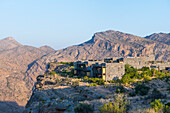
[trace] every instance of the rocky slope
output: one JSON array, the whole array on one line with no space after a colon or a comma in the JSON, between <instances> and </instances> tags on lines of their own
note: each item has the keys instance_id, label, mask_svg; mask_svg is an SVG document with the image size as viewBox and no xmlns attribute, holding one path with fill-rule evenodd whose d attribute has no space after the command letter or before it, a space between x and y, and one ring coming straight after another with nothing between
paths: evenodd
<instances>
[{"instance_id":1,"label":"rocky slope","mask_svg":"<svg viewBox=\"0 0 170 113\"><path fill-rule=\"evenodd\" d=\"M73 46L63 49L59 50L54 53L49 54L45 56L33 63L31 68L27 71L27 75L32 77L33 80L35 80L37 75L42 74L43 74L46 69L46 64L51 61L57 60L58 61L71 61L85 59L102 59L108 57L117 57L136 56L143 56L151 54L155 54L156 58L156 60L170 60L170 46L159 42L144 38L129 34L116 31L108 30L110 31L95 33L91 40L88 41L79 45Z\"/></svg>"},{"instance_id":2,"label":"rocky slope","mask_svg":"<svg viewBox=\"0 0 170 113\"><path fill-rule=\"evenodd\" d=\"M11 37L8 37L0 41L0 52L3 51L11 49L17 47L22 45L16 41L15 40L15 39Z\"/></svg>"},{"instance_id":3,"label":"rocky slope","mask_svg":"<svg viewBox=\"0 0 170 113\"><path fill-rule=\"evenodd\" d=\"M26 106L24 113L28 113L32 112L39 113L39 112L44 113L74 113L74 108L80 103L89 103L94 106L94 113L99 113L99 109L98 108L104 104L114 100L114 98L117 94L117 88L120 88L119 84L113 83L108 83L104 85L94 86L88 86L91 84L84 80L70 77L68 77L69 75L67 77L61 76L60 69L63 69L68 71L69 67L72 68L68 65L55 63L50 63L48 71L48 73L46 73L37 77L37 81L34 86L32 95ZM148 109L153 99L156 99L161 98L161 100L166 102L170 102L170 100L169 88L170 82L168 76L167 78L157 79L153 79L147 82L143 80L143 84L149 87L149 92L145 95L140 95L135 93L135 89L134 87L140 83L132 84L130 85L132 86L122 86L124 90L124 94L128 95L127 96L127 99L130 103L128 107L129 109L129 113L146 113L146 109ZM80 81L76 86L73 83L76 81ZM58 74L51 73L51 71L54 71ZM61 67L58 71L57 67L59 66ZM153 90L157 88L156 92ZM144 92L144 89L140 91ZM155 113L153 112L148 112L151 113Z\"/></svg>"},{"instance_id":4,"label":"rocky slope","mask_svg":"<svg viewBox=\"0 0 170 113\"><path fill-rule=\"evenodd\" d=\"M30 96L32 88L37 76L44 73L47 69L46 65L52 61L71 61L85 59L102 59L106 57L115 57L138 56L142 56L151 54L155 54L157 60L170 60L170 46L161 42L161 43L157 40L144 38L121 32L109 30L110 31L95 33L91 40L76 46L71 46L67 48L56 51L47 46L45 46L38 48L27 46L20 44L12 38L7 38L0 41L0 101L2 101L0 104L10 107L9 106L21 106L25 105L27 101ZM9 104L9 102L5 103L5 101L17 102L19 104ZM18 109L14 110L19 112L24 108Z\"/></svg>"},{"instance_id":5,"label":"rocky slope","mask_svg":"<svg viewBox=\"0 0 170 113\"><path fill-rule=\"evenodd\" d=\"M17 41L10 37L11 38L6 38L2 40L0 40L0 105L5 107L1 108L0 106L0 112L4 112L4 108L9 108L5 110L8 113L11 111L16 112L20 112L23 110L25 105L31 94L31 92L30 92L34 83L30 81L27 81L27 79L25 75L26 70L30 68L30 63L40 58L44 55L48 53L38 48L33 47L29 46L25 46L18 43ZM27 86L30 85L30 87Z\"/></svg>"},{"instance_id":6,"label":"rocky slope","mask_svg":"<svg viewBox=\"0 0 170 113\"><path fill-rule=\"evenodd\" d=\"M170 33L156 33L152 34L149 36L144 37L147 39L148 39L160 42L160 43L164 43L165 44L170 45Z\"/></svg>"}]
</instances>

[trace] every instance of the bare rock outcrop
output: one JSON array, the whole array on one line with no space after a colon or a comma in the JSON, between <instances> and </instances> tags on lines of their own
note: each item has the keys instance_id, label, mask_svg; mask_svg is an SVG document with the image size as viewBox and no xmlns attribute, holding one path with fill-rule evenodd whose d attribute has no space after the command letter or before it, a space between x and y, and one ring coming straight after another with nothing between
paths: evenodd
<instances>
[{"instance_id":1,"label":"bare rock outcrop","mask_svg":"<svg viewBox=\"0 0 170 113\"><path fill-rule=\"evenodd\" d=\"M10 37L11 38L6 38L2 40L0 40L0 102L1 106L5 106L4 107L3 109L0 109L0 112L7 113L10 113L11 111L14 113L19 113L23 111L24 107L28 100L31 94L31 90L34 83L33 81L28 81L27 77L25 74L26 71L31 67L31 63L40 58L44 55L48 53L38 48L33 47L29 46L22 45L12 38ZM5 112L4 111L5 108Z\"/></svg>"}]
</instances>

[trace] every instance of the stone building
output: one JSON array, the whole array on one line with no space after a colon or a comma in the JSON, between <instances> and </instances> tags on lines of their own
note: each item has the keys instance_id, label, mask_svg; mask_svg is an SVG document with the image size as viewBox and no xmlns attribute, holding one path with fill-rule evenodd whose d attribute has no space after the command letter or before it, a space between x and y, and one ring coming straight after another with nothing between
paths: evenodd
<instances>
[{"instance_id":1,"label":"stone building","mask_svg":"<svg viewBox=\"0 0 170 113\"><path fill-rule=\"evenodd\" d=\"M126 64L128 64L134 67L135 68L139 69L145 66L148 67L150 66L146 63L149 61L155 61L155 56L153 55L149 55L151 56L136 57L128 57L123 59L123 63Z\"/></svg>"},{"instance_id":2,"label":"stone building","mask_svg":"<svg viewBox=\"0 0 170 113\"><path fill-rule=\"evenodd\" d=\"M170 62L159 61L155 61L155 56L153 55L149 55L151 56L137 57L136 57L116 58L118 59L111 58L107 58L103 60L105 61L100 61L92 60L83 62L79 61L75 63L75 65L74 74L80 76L88 76L101 78L107 81L109 80L120 79L125 73L125 65L128 64L134 67L135 68L139 69L146 66L146 67L153 68L157 70L165 70L166 67L170 67Z\"/></svg>"},{"instance_id":3,"label":"stone building","mask_svg":"<svg viewBox=\"0 0 170 113\"><path fill-rule=\"evenodd\" d=\"M75 75L84 76L90 76L91 70L88 64L88 62L84 62L82 63L81 61L77 61L79 62L76 62L74 66L75 66L74 73Z\"/></svg>"},{"instance_id":4,"label":"stone building","mask_svg":"<svg viewBox=\"0 0 170 113\"><path fill-rule=\"evenodd\" d=\"M105 79L106 81L111 80L121 79L122 77L125 73L125 67L123 63L106 63L106 75Z\"/></svg>"},{"instance_id":5,"label":"stone building","mask_svg":"<svg viewBox=\"0 0 170 113\"><path fill-rule=\"evenodd\" d=\"M106 67L105 63L100 64L96 63L95 65L94 63L91 67L91 75L92 77L101 78L105 80L106 80Z\"/></svg>"},{"instance_id":6,"label":"stone building","mask_svg":"<svg viewBox=\"0 0 170 113\"><path fill-rule=\"evenodd\" d=\"M123 63L116 63L118 62L112 63L106 63L102 61L98 62L95 61L95 62L90 61L82 62L79 61L75 63L74 75L81 76L79 77L86 76L100 78L101 78L107 81L109 80L120 79L125 73L125 71Z\"/></svg>"}]
</instances>

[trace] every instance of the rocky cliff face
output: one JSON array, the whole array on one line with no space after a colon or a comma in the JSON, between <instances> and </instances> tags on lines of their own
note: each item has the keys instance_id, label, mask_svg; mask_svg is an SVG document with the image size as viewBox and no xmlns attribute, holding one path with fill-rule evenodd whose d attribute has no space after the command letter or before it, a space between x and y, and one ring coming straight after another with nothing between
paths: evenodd
<instances>
[{"instance_id":1,"label":"rocky cliff face","mask_svg":"<svg viewBox=\"0 0 170 113\"><path fill-rule=\"evenodd\" d=\"M148 93L143 95L144 94L137 94L135 88L139 82L137 83L133 83L129 84L129 86L124 85L120 85L120 84L115 82L113 83L103 85L93 86L94 83L88 82L87 83L88 76L86 80L85 80L72 77L69 72L70 72L73 67L71 65L52 62L54 63L49 63L48 70L44 75L39 75L33 89L33 92L31 97L27 104L25 109L23 113L31 113L29 112L38 113L74 113L74 108L81 103L86 103L91 104L94 108L94 113L98 113L100 112L98 108L105 104L109 102L114 102L116 96L122 96L120 94L120 93L117 95L118 91L122 90L122 95L123 93L127 94L127 100L129 101L128 112L131 113L145 113L150 106L150 104L152 100L161 98L161 100L166 102L166 103L170 102L170 95L168 91L169 85L170 83L169 78L167 73L167 77L164 77L160 79L156 78L153 78L152 80L140 82L140 84L144 84L141 86L145 86L145 89L149 88ZM144 87L140 87L138 91L145 92L147 91L142 88ZM68 73L60 73L64 70L68 72ZM89 109L89 107L88 107L87 107L82 110ZM119 97L117 101L121 102ZM154 113L152 111L148 113ZM121 105L123 105L122 102Z\"/></svg>"},{"instance_id":2,"label":"rocky cliff face","mask_svg":"<svg viewBox=\"0 0 170 113\"><path fill-rule=\"evenodd\" d=\"M0 112L4 112L4 109L6 109L5 112L9 113L10 111L17 112L21 112L24 108L25 105L31 94L31 92L30 92L34 83L32 81L28 81L25 75L25 72L29 69L31 65L30 64L44 55L48 53L38 48L37 48L29 46L25 46L20 44L12 38L5 38L7 39L0 40L0 105L5 107L1 108L0 107ZM28 88L28 83L31 86L29 87ZM15 107L15 111L14 109Z\"/></svg>"}]
</instances>

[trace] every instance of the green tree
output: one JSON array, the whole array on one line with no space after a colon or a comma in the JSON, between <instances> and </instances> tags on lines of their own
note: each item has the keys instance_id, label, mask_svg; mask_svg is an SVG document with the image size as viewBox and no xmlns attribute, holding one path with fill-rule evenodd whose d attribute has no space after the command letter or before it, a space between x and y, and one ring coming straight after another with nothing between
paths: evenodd
<instances>
[{"instance_id":1,"label":"green tree","mask_svg":"<svg viewBox=\"0 0 170 113\"><path fill-rule=\"evenodd\" d=\"M151 103L152 108L156 111L154 112L157 112L163 110L164 106L165 105L161 102L160 98L159 100L155 99L155 101Z\"/></svg>"},{"instance_id":2,"label":"green tree","mask_svg":"<svg viewBox=\"0 0 170 113\"><path fill-rule=\"evenodd\" d=\"M144 84L140 84L136 86L135 89L136 94L143 95L141 96L146 95L147 95L149 91L150 88L148 87Z\"/></svg>"},{"instance_id":3,"label":"green tree","mask_svg":"<svg viewBox=\"0 0 170 113\"><path fill-rule=\"evenodd\" d=\"M127 96L126 96L119 94L117 95L116 95L115 99L113 101L103 105L104 106L99 107L99 111L102 113L126 113L128 109L127 110L129 103L127 100Z\"/></svg>"}]
</instances>

